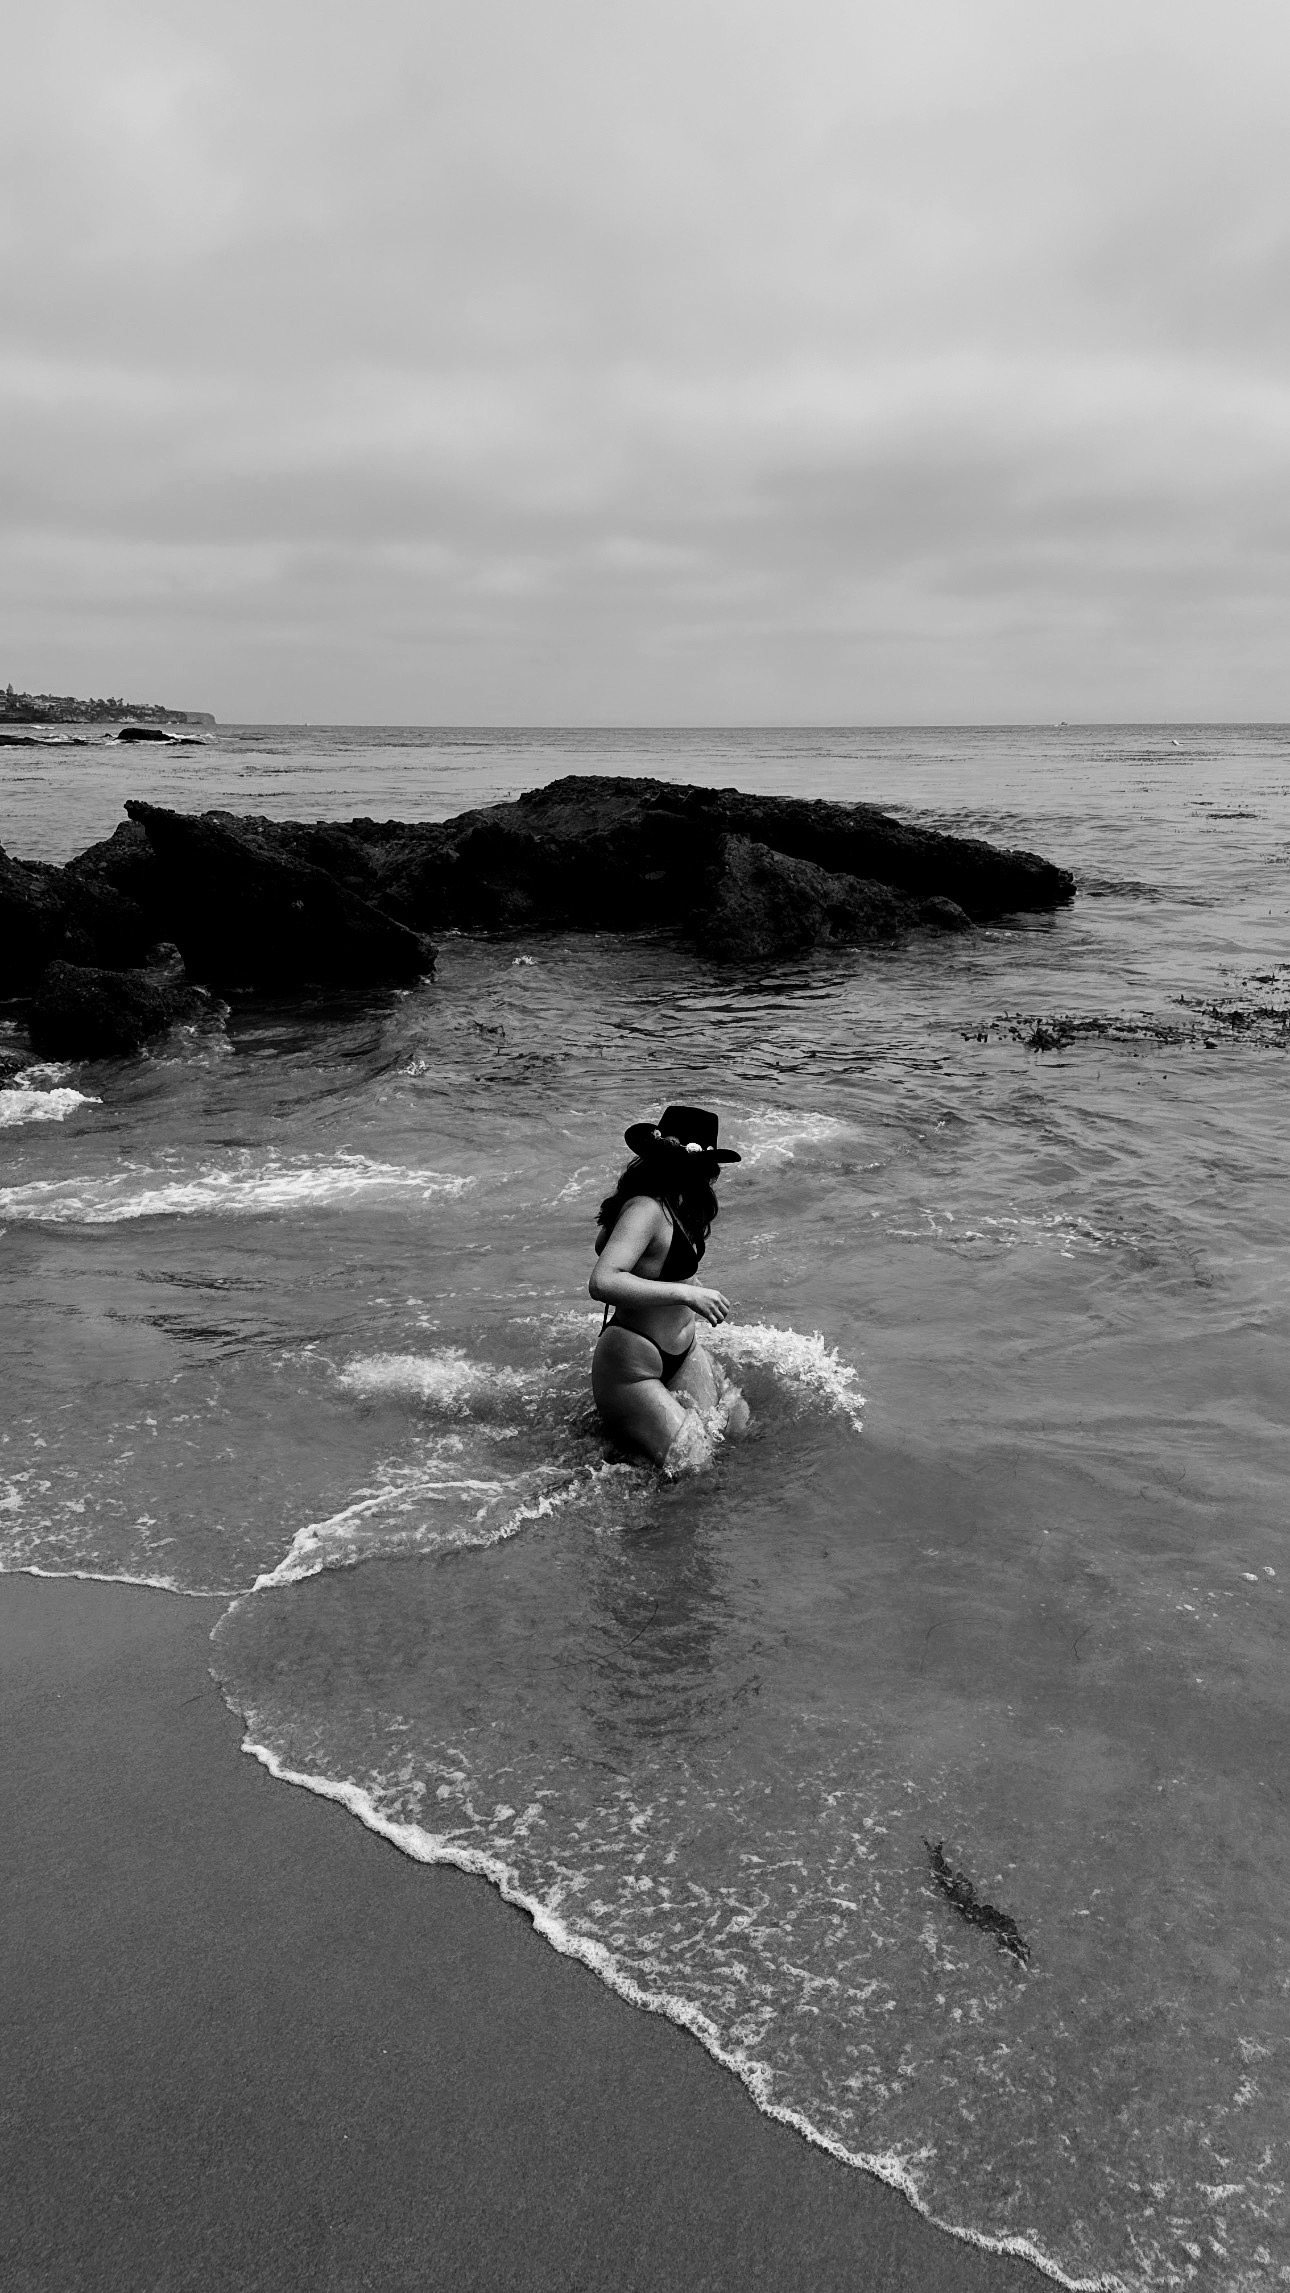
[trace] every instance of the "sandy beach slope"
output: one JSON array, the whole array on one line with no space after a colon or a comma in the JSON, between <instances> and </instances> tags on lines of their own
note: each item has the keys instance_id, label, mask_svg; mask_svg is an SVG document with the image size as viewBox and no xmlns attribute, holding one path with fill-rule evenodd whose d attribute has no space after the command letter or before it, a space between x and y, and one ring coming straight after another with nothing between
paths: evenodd
<instances>
[{"instance_id":1,"label":"sandy beach slope","mask_svg":"<svg viewBox=\"0 0 1290 2293\"><path fill-rule=\"evenodd\" d=\"M9 2293L279 2293L328 2289L644 2289L984 2293L1040 2293L1041 2275L929 2229L900 2197L761 2117L739 2085L673 2026L625 2006L582 1967L560 1958L481 1881L414 1866L335 1807L276 1783L239 1751L239 1730L205 1669L205 1642L220 1605L115 1586L11 1577L0 1580L0 1956L0 2189L0 2281Z\"/></svg>"}]
</instances>

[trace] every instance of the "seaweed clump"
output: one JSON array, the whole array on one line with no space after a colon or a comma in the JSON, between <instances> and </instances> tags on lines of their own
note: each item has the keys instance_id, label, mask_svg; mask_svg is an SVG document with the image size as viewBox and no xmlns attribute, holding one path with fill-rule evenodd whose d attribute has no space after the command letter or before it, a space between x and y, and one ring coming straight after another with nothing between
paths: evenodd
<instances>
[{"instance_id":1,"label":"seaweed clump","mask_svg":"<svg viewBox=\"0 0 1290 2293\"><path fill-rule=\"evenodd\" d=\"M1181 993L1169 998L1180 1017L1149 1014L1052 1012L1045 1014L1006 1012L971 1031L962 1030L964 1041L989 1042L995 1037L1013 1041L1036 1053L1064 1051L1084 1042L1102 1041L1129 1046L1191 1046L1215 1049L1220 1043L1240 1041L1259 1048L1290 1049L1290 965L1273 971L1245 975L1227 1001L1209 1000Z\"/></svg>"},{"instance_id":2,"label":"seaweed clump","mask_svg":"<svg viewBox=\"0 0 1290 2293\"><path fill-rule=\"evenodd\" d=\"M963 1872L953 1869L944 1855L942 1842L932 1843L925 1839L924 1844L928 1850L934 1884L965 1922L992 1935L1000 1948L1014 1957L1025 1967L1029 1964L1030 1950L1013 1919L979 1897L973 1883Z\"/></svg>"}]
</instances>

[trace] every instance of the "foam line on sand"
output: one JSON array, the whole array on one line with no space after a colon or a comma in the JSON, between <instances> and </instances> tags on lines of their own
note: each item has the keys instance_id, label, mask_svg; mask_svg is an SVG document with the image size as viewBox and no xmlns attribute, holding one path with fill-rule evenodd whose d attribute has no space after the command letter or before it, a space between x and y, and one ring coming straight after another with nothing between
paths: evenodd
<instances>
[{"instance_id":1,"label":"foam line on sand","mask_svg":"<svg viewBox=\"0 0 1290 2293\"><path fill-rule=\"evenodd\" d=\"M207 1673L209 1617L198 1604L117 1585L0 1578L0 1826L7 1841L4 1901L6 2111L0 2115L0 2280L19 2289L185 2287L208 2293L336 2293L360 2283L374 2293L615 2287L615 2293L927 2293L1042 2293L1043 2280L1026 2263L941 2236L892 2190L841 2165L757 2111L746 2091L669 2021L639 2013L541 1940L493 1889L451 1870L426 1871L307 1790L284 1791L237 1749L240 1733Z\"/></svg>"},{"instance_id":2,"label":"foam line on sand","mask_svg":"<svg viewBox=\"0 0 1290 2293\"><path fill-rule=\"evenodd\" d=\"M1023 2236L995 2239L970 2228L942 2220L925 2206L900 2157L894 2153L852 2151L815 2127L802 2113L771 2100L769 2074L752 2056L729 2049L709 2017L680 1995L641 1988L596 1938L578 1932L523 1889L508 1866L496 1857L383 1815L369 1794L353 1782L294 1771L248 1733L241 1748L276 1778L338 1804L417 1863L450 1867L490 1882L505 1901L526 1914L535 1929L560 1955L579 1961L630 2005L673 2023L690 2034L721 2068L734 2074L767 2118L789 2128L842 2164L867 2173L901 2195L934 2228L983 2252L1023 2259L1070 2293L1117 2293L1120 2281L1110 2275L1073 2278Z\"/></svg>"}]
</instances>

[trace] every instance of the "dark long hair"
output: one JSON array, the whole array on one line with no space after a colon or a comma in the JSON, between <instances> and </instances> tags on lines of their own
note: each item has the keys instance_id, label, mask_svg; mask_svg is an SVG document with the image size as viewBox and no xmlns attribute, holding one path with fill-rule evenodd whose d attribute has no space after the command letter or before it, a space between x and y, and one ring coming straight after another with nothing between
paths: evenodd
<instances>
[{"instance_id":1,"label":"dark long hair","mask_svg":"<svg viewBox=\"0 0 1290 2293\"><path fill-rule=\"evenodd\" d=\"M693 1244L698 1257L702 1258L711 1226L719 1214L719 1204L703 1157L680 1154L667 1157L634 1158L619 1177L615 1190L602 1201L597 1216L596 1250L602 1251L628 1201L644 1196L663 1201Z\"/></svg>"}]
</instances>

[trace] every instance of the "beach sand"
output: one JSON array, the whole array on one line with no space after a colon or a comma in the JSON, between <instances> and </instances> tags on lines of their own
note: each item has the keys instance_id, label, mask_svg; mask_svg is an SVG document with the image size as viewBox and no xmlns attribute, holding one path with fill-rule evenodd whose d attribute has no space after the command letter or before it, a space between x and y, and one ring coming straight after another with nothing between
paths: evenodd
<instances>
[{"instance_id":1,"label":"beach sand","mask_svg":"<svg viewBox=\"0 0 1290 2293\"><path fill-rule=\"evenodd\" d=\"M341 2288L640 2289L919 2289L921 2293L1041 2293L1040 2273L929 2228L900 2196L761 2116L741 2086L673 2025L628 2007L583 1967L559 1956L483 1881L414 1865L335 1806L276 1782L239 1750L240 1731L206 1670L206 1638L224 1605L117 1586L10 1576L0 1580L1 1900L0 2282L8 2293L159 2293Z\"/></svg>"}]
</instances>

